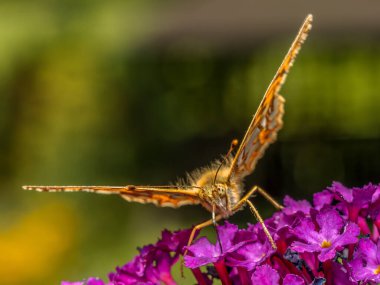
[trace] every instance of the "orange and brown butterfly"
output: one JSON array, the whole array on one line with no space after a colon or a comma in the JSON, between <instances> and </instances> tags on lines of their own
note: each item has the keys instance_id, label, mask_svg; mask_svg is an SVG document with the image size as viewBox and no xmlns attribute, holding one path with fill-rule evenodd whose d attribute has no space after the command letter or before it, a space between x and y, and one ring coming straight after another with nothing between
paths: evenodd
<instances>
[{"instance_id":1,"label":"orange and brown butterfly","mask_svg":"<svg viewBox=\"0 0 380 285\"><path fill-rule=\"evenodd\" d=\"M24 189L46 192L75 192L84 191L105 194L117 194L129 201L144 203L152 203L158 206L175 208L185 205L191 205L200 204L212 213L212 219L195 226L190 237L188 244L191 244L197 230L214 223L223 218L228 218L247 204L253 213L262 225L273 247L276 246L264 223L256 209L249 199L256 192L260 193L273 205L277 208L283 208L269 194L259 187L255 186L243 196L243 178L252 173L258 160L262 157L267 147L276 140L277 134L283 124L282 118L284 113L284 99L279 93L282 86L297 54L311 29L312 15L308 15L304 21L296 37L267 90L235 155L230 155L231 150L238 144L235 139L224 161L215 163L209 167L197 170L188 175L186 182L168 186L84 186L23 186Z\"/></svg>"}]
</instances>

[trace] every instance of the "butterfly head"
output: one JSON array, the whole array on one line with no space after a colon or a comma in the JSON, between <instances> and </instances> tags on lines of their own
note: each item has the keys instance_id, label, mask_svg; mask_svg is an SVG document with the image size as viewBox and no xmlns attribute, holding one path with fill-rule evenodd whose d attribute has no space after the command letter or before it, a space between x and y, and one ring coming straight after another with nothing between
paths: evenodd
<instances>
[{"instance_id":1,"label":"butterfly head","mask_svg":"<svg viewBox=\"0 0 380 285\"><path fill-rule=\"evenodd\" d=\"M222 209L224 210L228 208L228 203L229 203L227 195L228 188L225 184L217 183L211 187L212 202L220 209Z\"/></svg>"},{"instance_id":2,"label":"butterfly head","mask_svg":"<svg viewBox=\"0 0 380 285\"><path fill-rule=\"evenodd\" d=\"M238 199L236 191L229 185L225 183L216 183L203 187L200 194L201 200L205 202L203 204L208 210L212 211L213 208L215 208L216 212L221 214L224 216L228 216L232 214L231 211L232 208L236 203Z\"/></svg>"},{"instance_id":3,"label":"butterfly head","mask_svg":"<svg viewBox=\"0 0 380 285\"><path fill-rule=\"evenodd\" d=\"M228 179L228 177L230 170L230 166L228 165L220 167L220 164L216 164L215 166L199 173L197 179L191 183L199 189L198 194L202 205L211 212L214 210L219 214L221 214L226 217L232 214L231 210L241 198L243 186L240 180Z\"/></svg>"}]
</instances>

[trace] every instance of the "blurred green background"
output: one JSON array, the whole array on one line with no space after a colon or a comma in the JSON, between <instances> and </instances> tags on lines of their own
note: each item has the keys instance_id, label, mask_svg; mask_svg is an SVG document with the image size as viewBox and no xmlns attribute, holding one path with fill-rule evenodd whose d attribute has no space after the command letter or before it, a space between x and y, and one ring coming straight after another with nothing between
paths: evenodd
<instances>
[{"instance_id":1,"label":"blurred green background","mask_svg":"<svg viewBox=\"0 0 380 285\"><path fill-rule=\"evenodd\" d=\"M138 184L165 185L197 167L203 166L225 154L233 137L241 139L264 92L307 13L313 13L315 17L314 27L295 64L281 93L287 99L284 129L280 132L278 141L270 147L253 175L247 179L247 187L258 183L281 201L285 194L298 198L310 199L314 193L338 180L349 186L359 186L369 182L379 183L380 151L380 97L378 85L380 77L380 5L375 1L319 1L313 4L298 0L289 5L283 1L160 1L0 1L0 153L0 284L59 284L60 280L79 280L88 276L104 277L117 265L122 265L136 254L136 247L155 242L164 228L173 230L189 227L210 217L200 206L174 209L128 203L118 197L87 194L45 194L21 191L21 184L53 185L117 185ZM254 220L247 210L234 216L232 221L242 224ZM268 217L273 209L258 197L256 202L264 217ZM195 282L189 277L180 284ZM210 229L203 232L214 235Z\"/></svg>"}]
</instances>

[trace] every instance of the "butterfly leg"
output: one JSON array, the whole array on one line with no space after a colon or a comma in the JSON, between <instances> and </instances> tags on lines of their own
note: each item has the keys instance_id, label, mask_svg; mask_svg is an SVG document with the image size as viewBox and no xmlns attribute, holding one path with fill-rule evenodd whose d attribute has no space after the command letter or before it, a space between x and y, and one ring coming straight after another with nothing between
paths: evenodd
<instances>
[{"instance_id":1,"label":"butterfly leg","mask_svg":"<svg viewBox=\"0 0 380 285\"><path fill-rule=\"evenodd\" d=\"M256 192L260 193L264 198L272 204L275 208L280 210L283 209L283 206L277 202L276 202L274 198L270 196L267 192L258 186L254 186L250 191L248 191L246 195L244 195L242 199L234 206L232 210L235 211L241 208L248 199Z\"/></svg>"},{"instance_id":2,"label":"butterfly leg","mask_svg":"<svg viewBox=\"0 0 380 285\"><path fill-rule=\"evenodd\" d=\"M249 206L251 211L254 215L257 220L258 220L262 227L271 244L273 249L277 249L277 247L263 220L258 211L251 201L250 200L246 200L246 202Z\"/></svg>"},{"instance_id":3,"label":"butterfly leg","mask_svg":"<svg viewBox=\"0 0 380 285\"><path fill-rule=\"evenodd\" d=\"M271 244L273 249L277 249L277 247L263 220L255 206L252 203L249 199L251 195L253 195L257 190L260 194L261 193L258 186L254 186L237 204L233 207L232 211L235 212L241 209L242 205L243 206L246 202L250 208L251 211L254 215L257 220L261 225ZM272 203L276 208L284 208L279 204L263 190L265 194L264 197L267 198L269 197L268 201Z\"/></svg>"},{"instance_id":4,"label":"butterfly leg","mask_svg":"<svg viewBox=\"0 0 380 285\"><path fill-rule=\"evenodd\" d=\"M222 219L222 216L220 215L216 215L215 218L210 219L204 222L193 227L193 228L188 241L187 246L190 246L192 243L194 239L195 235L197 231L203 228L211 225ZM188 250L189 249L186 249L183 255L184 256L187 254Z\"/></svg>"},{"instance_id":5,"label":"butterfly leg","mask_svg":"<svg viewBox=\"0 0 380 285\"><path fill-rule=\"evenodd\" d=\"M222 219L222 216L220 215L213 216L212 219L210 219L204 222L193 227L193 228L188 241L187 246L188 247L191 245L194 239L195 235L197 231L202 229L203 228L214 224L215 226L217 222ZM184 277L183 266L184 268L184 257L187 255L188 251L188 250L187 247L181 258L181 276Z\"/></svg>"},{"instance_id":6,"label":"butterfly leg","mask_svg":"<svg viewBox=\"0 0 380 285\"><path fill-rule=\"evenodd\" d=\"M253 187L256 188L257 188L258 193L259 193L268 201L277 209L280 210L284 208L283 206L276 201L273 197L268 194L265 190L258 186Z\"/></svg>"}]
</instances>

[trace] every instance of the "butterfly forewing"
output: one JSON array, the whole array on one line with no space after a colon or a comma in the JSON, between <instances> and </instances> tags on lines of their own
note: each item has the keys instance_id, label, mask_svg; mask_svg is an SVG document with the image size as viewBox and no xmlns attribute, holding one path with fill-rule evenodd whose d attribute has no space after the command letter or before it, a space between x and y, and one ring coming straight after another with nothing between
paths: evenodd
<instances>
[{"instance_id":1,"label":"butterfly forewing","mask_svg":"<svg viewBox=\"0 0 380 285\"><path fill-rule=\"evenodd\" d=\"M131 185L127 186L24 186L24 190L33 190L43 192L91 192L103 194L117 194L128 201L143 203L152 203L158 206L165 207L179 207L185 205L195 205L200 203L198 196L198 189L190 187L170 186L136 186Z\"/></svg>"},{"instance_id":2,"label":"butterfly forewing","mask_svg":"<svg viewBox=\"0 0 380 285\"><path fill-rule=\"evenodd\" d=\"M308 15L306 18L290 48L269 86L250 124L238 150L231 164L228 180L233 179L238 180L252 173L258 160L262 157L267 147L276 139L277 133L281 128L283 124L282 119L284 112L284 98L278 94L282 86L298 52L306 38L308 33L311 29L312 15Z\"/></svg>"},{"instance_id":3,"label":"butterfly forewing","mask_svg":"<svg viewBox=\"0 0 380 285\"><path fill-rule=\"evenodd\" d=\"M253 125L248 129L246 139L242 148L237 154L234 159L235 167L230 169L230 174L233 179L240 179L252 173L258 161L263 155L265 150L271 142L272 143L277 138L277 133L281 128L283 124L282 117L284 113L284 98L280 95L276 94L273 99L267 102L270 105L267 111L262 114L255 115L258 117L257 123Z\"/></svg>"}]
</instances>

